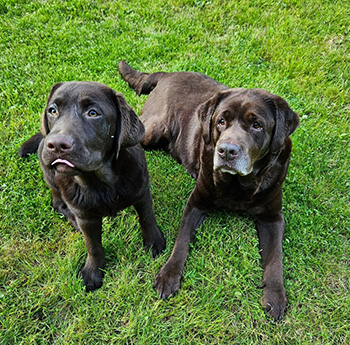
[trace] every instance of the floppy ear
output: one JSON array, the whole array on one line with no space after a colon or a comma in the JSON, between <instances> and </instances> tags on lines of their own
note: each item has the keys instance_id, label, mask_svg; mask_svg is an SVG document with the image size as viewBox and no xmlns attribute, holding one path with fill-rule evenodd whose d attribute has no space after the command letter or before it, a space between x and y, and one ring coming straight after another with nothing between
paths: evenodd
<instances>
[{"instance_id":1,"label":"floppy ear","mask_svg":"<svg viewBox=\"0 0 350 345\"><path fill-rule=\"evenodd\" d=\"M116 157L118 157L119 151L122 149L133 146L141 142L145 134L145 130L144 126L137 115L133 110L128 104L125 99L123 95L114 91L114 101L117 111L117 118L115 138L115 149Z\"/></svg>"},{"instance_id":2,"label":"floppy ear","mask_svg":"<svg viewBox=\"0 0 350 345\"><path fill-rule=\"evenodd\" d=\"M229 96L242 91L242 89L231 89L219 92L207 101L201 104L197 109L197 114L202 126L203 137L205 144L209 144L211 140L211 136L212 120L214 113L217 107L222 100Z\"/></svg>"},{"instance_id":3,"label":"floppy ear","mask_svg":"<svg viewBox=\"0 0 350 345\"><path fill-rule=\"evenodd\" d=\"M49 104L51 98L53 94L59 87L63 85L63 83L56 83L51 89L47 102L45 109L42 115L41 122L41 132L44 137L50 132L49 125L48 127L48 122L46 112L47 114L47 108Z\"/></svg>"},{"instance_id":4,"label":"floppy ear","mask_svg":"<svg viewBox=\"0 0 350 345\"><path fill-rule=\"evenodd\" d=\"M285 139L295 131L299 124L299 118L298 114L291 109L286 101L281 97L276 95L272 95L272 99L275 109L275 128L274 133L271 144L271 152L276 153L283 147Z\"/></svg>"}]
</instances>

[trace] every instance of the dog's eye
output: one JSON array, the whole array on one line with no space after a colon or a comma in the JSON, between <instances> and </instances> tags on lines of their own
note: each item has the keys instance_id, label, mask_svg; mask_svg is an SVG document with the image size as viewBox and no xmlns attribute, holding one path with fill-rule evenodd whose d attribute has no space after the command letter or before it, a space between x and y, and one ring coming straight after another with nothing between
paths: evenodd
<instances>
[{"instance_id":1,"label":"dog's eye","mask_svg":"<svg viewBox=\"0 0 350 345\"><path fill-rule=\"evenodd\" d=\"M89 109L88 116L91 117L97 117L99 115L96 110L92 109L90 111Z\"/></svg>"},{"instance_id":2,"label":"dog's eye","mask_svg":"<svg viewBox=\"0 0 350 345\"><path fill-rule=\"evenodd\" d=\"M226 122L225 121L224 119L220 119L218 122L219 127L220 126L224 126Z\"/></svg>"},{"instance_id":3,"label":"dog's eye","mask_svg":"<svg viewBox=\"0 0 350 345\"><path fill-rule=\"evenodd\" d=\"M50 108L49 106L48 112L49 114L56 117L57 115L58 117L58 111L55 107L51 106Z\"/></svg>"},{"instance_id":4,"label":"dog's eye","mask_svg":"<svg viewBox=\"0 0 350 345\"><path fill-rule=\"evenodd\" d=\"M261 130L262 128L261 124L259 122L255 121L252 125L252 128L256 130Z\"/></svg>"}]
</instances>

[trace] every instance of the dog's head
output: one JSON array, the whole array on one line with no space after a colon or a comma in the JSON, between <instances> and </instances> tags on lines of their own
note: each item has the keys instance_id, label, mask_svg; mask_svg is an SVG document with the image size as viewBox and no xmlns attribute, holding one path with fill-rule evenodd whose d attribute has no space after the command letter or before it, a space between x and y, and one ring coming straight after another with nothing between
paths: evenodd
<instances>
[{"instance_id":1,"label":"dog's head","mask_svg":"<svg viewBox=\"0 0 350 345\"><path fill-rule=\"evenodd\" d=\"M206 144L214 143L214 171L220 171L243 176L250 174L253 170L254 163L265 156L268 152L276 154L283 149L286 138L295 131L299 123L298 115L291 109L285 100L262 89L243 89L237 88L220 92L198 107L198 115L202 125L203 137Z\"/></svg>"},{"instance_id":2,"label":"dog's head","mask_svg":"<svg viewBox=\"0 0 350 345\"><path fill-rule=\"evenodd\" d=\"M140 142L144 135L144 126L121 94L102 84L94 82L66 82L53 85L41 120L41 131L44 137L39 148L39 154L42 164L49 169L54 169L62 173L77 173L81 171L93 171L97 169L108 159L112 157L118 157L120 150L133 146Z\"/></svg>"}]
</instances>

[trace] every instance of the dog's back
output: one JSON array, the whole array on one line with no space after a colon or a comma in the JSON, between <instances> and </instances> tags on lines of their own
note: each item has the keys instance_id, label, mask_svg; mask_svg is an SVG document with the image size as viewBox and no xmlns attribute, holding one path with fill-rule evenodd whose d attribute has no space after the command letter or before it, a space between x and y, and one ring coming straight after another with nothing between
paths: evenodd
<instances>
[{"instance_id":1,"label":"dog's back","mask_svg":"<svg viewBox=\"0 0 350 345\"><path fill-rule=\"evenodd\" d=\"M147 148L168 150L176 160L183 164L189 173L196 179L199 167L199 163L198 159L200 148L202 132L201 123L198 119L196 110L198 106L221 91L228 89L228 87L203 74L195 72L178 72L168 73L164 72L148 73L140 72L131 68L124 60L119 63L119 70L122 77L137 94L150 94L143 107L141 119L146 129L145 139L142 142L143 147Z\"/></svg>"}]
</instances>

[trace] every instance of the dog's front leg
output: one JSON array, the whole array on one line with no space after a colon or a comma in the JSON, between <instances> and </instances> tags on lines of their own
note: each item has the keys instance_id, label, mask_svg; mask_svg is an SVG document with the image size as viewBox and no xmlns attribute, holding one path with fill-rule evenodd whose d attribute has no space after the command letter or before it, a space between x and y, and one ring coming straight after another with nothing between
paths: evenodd
<instances>
[{"instance_id":1,"label":"dog's front leg","mask_svg":"<svg viewBox=\"0 0 350 345\"><path fill-rule=\"evenodd\" d=\"M261 301L263 306L271 317L273 317L276 321L280 321L285 312L287 305L287 300L286 293L283 282L282 248L282 244L284 229L284 221L282 211L274 217L271 217L267 220L258 218L257 223L257 227L260 244L260 252L262 260L262 266L264 270L263 277L263 281L261 285L263 289L263 296Z\"/></svg>"},{"instance_id":2,"label":"dog's front leg","mask_svg":"<svg viewBox=\"0 0 350 345\"><path fill-rule=\"evenodd\" d=\"M185 208L181 222L178 235L171 255L167 262L158 274L154 282L154 286L158 293L160 298L165 299L177 292L180 287L180 283L184 266L189 252L190 244L194 240L195 231L201 224L205 218L207 211L199 208L196 203L196 188L192 193Z\"/></svg>"},{"instance_id":3,"label":"dog's front leg","mask_svg":"<svg viewBox=\"0 0 350 345\"><path fill-rule=\"evenodd\" d=\"M139 215L140 224L141 226L144 245L152 250L153 257L155 257L162 252L165 248L166 242L162 234L158 228L155 217L152 205L152 200L151 195L149 189L145 193L143 197L134 204L134 206Z\"/></svg>"},{"instance_id":4,"label":"dog's front leg","mask_svg":"<svg viewBox=\"0 0 350 345\"><path fill-rule=\"evenodd\" d=\"M59 213L63 214L68 221L72 224L75 229L79 231L80 230L78 224L77 224L75 215L72 213L67 205L63 200L60 193L57 189L53 188L51 188L52 200L52 207Z\"/></svg>"},{"instance_id":5,"label":"dog's front leg","mask_svg":"<svg viewBox=\"0 0 350 345\"><path fill-rule=\"evenodd\" d=\"M102 231L102 218L84 219L76 218L79 227L84 236L86 246L88 255L84 266L80 273L81 273L84 283L86 287L86 291L92 291L102 286L102 280L104 274L102 270L105 266L105 255L101 240Z\"/></svg>"}]
</instances>

